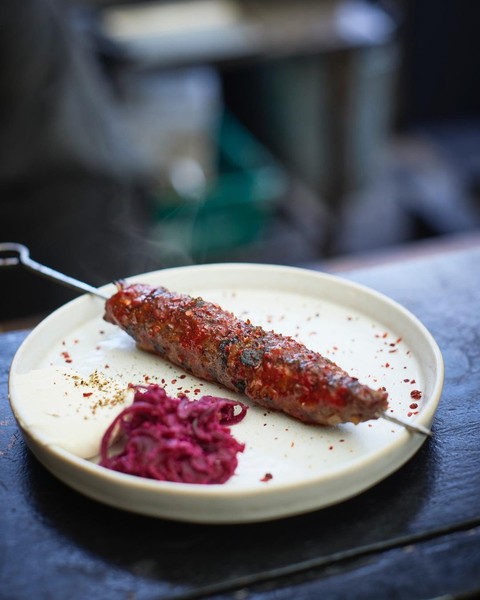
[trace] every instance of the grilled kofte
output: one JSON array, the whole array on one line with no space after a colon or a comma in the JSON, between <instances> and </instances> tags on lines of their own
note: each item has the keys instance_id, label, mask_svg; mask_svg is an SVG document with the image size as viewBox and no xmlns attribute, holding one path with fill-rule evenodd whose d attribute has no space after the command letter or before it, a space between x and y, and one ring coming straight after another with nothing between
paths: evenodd
<instances>
[{"instance_id":1,"label":"grilled kofte","mask_svg":"<svg viewBox=\"0 0 480 600\"><path fill-rule=\"evenodd\" d=\"M164 288L141 284L127 285L119 282L117 292L106 303L105 320L122 328L135 340L140 348L155 353L200 378L222 384L229 389L244 394L254 402L269 409L279 410L304 422L325 425L333 425L344 422L357 423L380 417L388 406L387 393L382 390L374 390L360 382L331 361L288 336L281 335L239 319L216 304L202 299L172 292Z\"/></svg>"}]
</instances>

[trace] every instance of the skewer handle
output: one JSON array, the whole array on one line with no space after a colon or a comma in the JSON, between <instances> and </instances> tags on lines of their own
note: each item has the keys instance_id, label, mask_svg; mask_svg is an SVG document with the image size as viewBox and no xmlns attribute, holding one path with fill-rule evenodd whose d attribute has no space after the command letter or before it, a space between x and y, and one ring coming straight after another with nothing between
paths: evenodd
<instances>
[{"instance_id":1,"label":"skewer handle","mask_svg":"<svg viewBox=\"0 0 480 600\"><path fill-rule=\"evenodd\" d=\"M18 243L0 243L0 267L16 266L20 265L44 277L55 281L65 286L75 290L92 294L105 300L110 297L96 288L88 284L66 275L39 263L30 258L29 249L25 246Z\"/></svg>"}]
</instances>

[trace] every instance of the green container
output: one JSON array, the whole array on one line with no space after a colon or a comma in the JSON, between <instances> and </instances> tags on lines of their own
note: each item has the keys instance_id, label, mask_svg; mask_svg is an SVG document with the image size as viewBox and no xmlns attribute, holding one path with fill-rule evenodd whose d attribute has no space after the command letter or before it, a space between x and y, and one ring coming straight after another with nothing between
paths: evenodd
<instances>
[{"instance_id":1,"label":"green container","mask_svg":"<svg viewBox=\"0 0 480 600\"><path fill-rule=\"evenodd\" d=\"M267 230L279 201L286 191L286 175L271 155L232 115L225 114L222 119L218 135L218 176L206 188L201 198L182 197L170 189L156 196L153 202L153 218L157 228L159 241L164 245L173 247L187 255L196 262L206 262L210 259L221 259L222 255L257 241Z\"/></svg>"}]
</instances>

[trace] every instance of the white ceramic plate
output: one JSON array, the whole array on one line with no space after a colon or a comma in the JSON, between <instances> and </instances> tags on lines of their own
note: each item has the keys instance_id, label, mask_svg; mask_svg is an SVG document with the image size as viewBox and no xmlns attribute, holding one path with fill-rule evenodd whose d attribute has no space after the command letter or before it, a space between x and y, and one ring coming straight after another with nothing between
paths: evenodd
<instances>
[{"instance_id":1,"label":"white ceramic plate","mask_svg":"<svg viewBox=\"0 0 480 600\"><path fill-rule=\"evenodd\" d=\"M243 397L187 375L157 357L140 351L125 333L103 321L103 302L87 294L61 307L34 329L18 350L11 367L9 384L11 406L29 447L46 468L71 487L96 500L126 510L164 518L207 523L239 523L272 519L319 509L358 494L393 473L419 449L425 437L381 419L358 425L349 424L328 428L305 425L283 415L252 405L244 421L232 427L232 434L247 445L234 476L224 485L200 485L160 482L122 474L97 466L95 459L101 435L121 405L111 408L108 402L130 383L163 381L171 396L189 389L191 398L211 394L246 401ZM332 276L296 268L263 265L223 264L168 269L133 278L215 301L239 316L278 332L294 336L314 350L320 351L372 388L384 387L389 391L391 415L430 427L443 387L443 362L439 348L427 329L408 311L386 297L364 287ZM411 395L414 390L421 391L421 400L415 400Z\"/></svg>"}]
</instances>

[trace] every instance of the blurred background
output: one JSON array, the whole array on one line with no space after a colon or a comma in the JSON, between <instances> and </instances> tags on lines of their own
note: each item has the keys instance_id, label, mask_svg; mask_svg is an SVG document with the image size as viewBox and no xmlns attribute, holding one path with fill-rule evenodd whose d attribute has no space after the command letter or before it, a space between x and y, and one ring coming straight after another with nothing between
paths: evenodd
<instances>
[{"instance_id":1,"label":"blurred background","mask_svg":"<svg viewBox=\"0 0 480 600\"><path fill-rule=\"evenodd\" d=\"M27 243L34 259L97 285L131 274L178 265L235 261L324 266L388 252L425 240L477 236L480 226L480 43L478 32L480 5L474 1L435 0L208 0L128 1L4 0L0 9L0 240ZM17 269L0 270L0 310L5 320L53 309L72 295Z\"/></svg>"}]
</instances>

